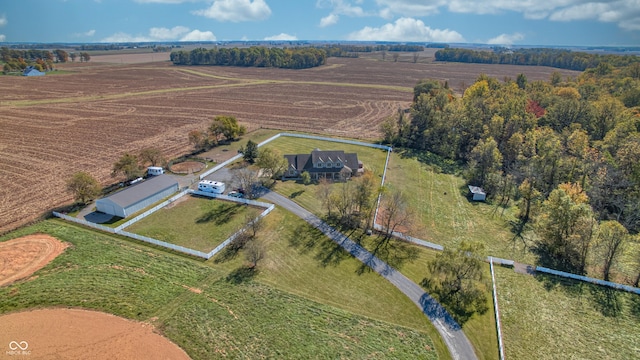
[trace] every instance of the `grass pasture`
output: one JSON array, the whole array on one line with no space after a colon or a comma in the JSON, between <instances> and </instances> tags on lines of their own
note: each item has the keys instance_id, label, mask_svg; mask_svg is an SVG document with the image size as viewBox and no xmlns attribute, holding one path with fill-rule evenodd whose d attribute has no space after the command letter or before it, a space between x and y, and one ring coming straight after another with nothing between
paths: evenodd
<instances>
[{"instance_id":1,"label":"grass pasture","mask_svg":"<svg viewBox=\"0 0 640 360\"><path fill-rule=\"evenodd\" d=\"M238 203L187 195L174 203L129 226L126 230L141 235L204 252L208 252L212 250L247 223L247 216L254 215L256 216L265 209L251 207Z\"/></svg>"},{"instance_id":2,"label":"grass pasture","mask_svg":"<svg viewBox=\"0 0 640 360\"><path fill-rule=\"evenodd\" d=\"M337 291L333 303L322 302L323 296L310 299L303 294L286 291L268 280L277 277L266 267L251 281L238 282L230 281L236 268L230 262L220 265L176 255L56 220L48 220L2 237L0 241L32 233L46 233L71 244L70 248L31 278L0 288L0 313L43 307L66 306L94 309L133 319L153 322L160 331L184 349L193 359L207 359L219 357L246 358L274 357L287 358L407 358L436 359L438 355L423 323L413 327L421 314L415 306L404 308L405 303L396 303L384 297L370 299L376 306L356 313L341 304L354 283L360 283L360 278L352 273L326 269L332 276L320 275L309 287L324 288L327 277L336 283L330 287ZM372 292L379 286L385 295L386 281L372 275L364 286ZM293 275L298 269L284 267L279 273ZM408 315L395 319L388 315L408 310ZM269 250L275 261L278 257L279 247L273 247ZM325 268L316 267L316 271L322 275ZM412 324L403 324L413 317ZM379 319L386 315L391 321ZM367 317L362 312L377 315ZM342 281L346 289L340 290Z\"/></svg>"},{"instance_id":3,"label":"grass pasture","mask_svg":"<svg viewBox=\"0 0 640 360\"><path fill-rule=\"evenodd\" d=\"M548 275L529 276L515 273L512 269L496 267L496 278L502 322L506 358L513 359L636 359L640 353L640 296L577 281Z\"/></svg>"},{"instance_id":4,"label":"grass pasture","mask_svg":"<svg viewBox=\"0 0 640 360\"><path fill-rule=\"evenodd\" d=\"M508 208L504 213L491 204L470 201L465 197L468 191L465 180L456 175L434 172L426 165L413 158L405 158L397 153L392 153L387 174L386 184L389 188L402 190L408 197L411 207L416 212L417 222L411 235L446 247L455 246L464 239L482 242L485 246L486 254L522 262L534 263L535 257L525 248L521 239L516 239L511 231L510 222L513 216Z\"/></svg>"}]
</instances>

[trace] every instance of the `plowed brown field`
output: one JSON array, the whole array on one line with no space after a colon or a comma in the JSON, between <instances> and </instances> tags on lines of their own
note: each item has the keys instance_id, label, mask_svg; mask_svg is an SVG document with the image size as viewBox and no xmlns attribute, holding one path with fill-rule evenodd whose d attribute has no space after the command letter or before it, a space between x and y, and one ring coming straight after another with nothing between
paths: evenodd
<instances>
[{"instance_id":1,"label":"plowed brown field","mask_svg":"<svg viewBox=\"0 0 640 360\"><path fill-rule=\"evenodd\" d=\"M137 153L141 148L151 145L161 147L169 158L191 150L186 136L191 129L204 129L215 115L233 115L251 130L261 127L302 131L368 139L377 138L379 123L396 110L410 106L413 85L422 78L445 80L459 92L481 73L500 78L525 73L529 80L548 79L554 68L491 65L385 62L368 59L329 59L326 66L305 70L223 67L176 67L167 62L141 63L106 63L110 58L96 57L90 63L62 65L58 67L69 72L34 78L7 76L1 78L3 90L0 96L0 233L24 224L51 208L71 201L71 195L65 192L65 182L76 171L88 171L103 183L112 182L110 171L113 163L125 152Z\"/></svg>"}]
</instances>

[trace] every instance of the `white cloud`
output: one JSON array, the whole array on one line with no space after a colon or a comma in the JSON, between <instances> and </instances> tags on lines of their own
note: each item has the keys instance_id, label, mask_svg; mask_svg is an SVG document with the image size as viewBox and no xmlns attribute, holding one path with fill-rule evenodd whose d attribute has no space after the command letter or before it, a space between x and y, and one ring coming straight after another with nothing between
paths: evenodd
<instances>
[{"instance_id":1,"label":"white cloud","mask_svg":"<svg viewBox=\"0 0 640 360\"><path fill-rule=\"evenodd\" d=\"M135 36L122 32L118 32L101 40L101 42L115 43L134 42L146 42L153 41L151 38L143 36Z\"/></svg>"},{"instance_id":2,"label":"white cloud","mask_svg":"<svg viewBox=\"0 0 640 360\"><path fill-rule=\"evenodd\" d=\"M504 45L511 45L516 42L520 41L524 39L524 35L520 33L514 33L512 34L502 34L487 41L487 44Z\"/></svg>"},{"instance_id":3,"label":"white cloud","mask_svg":"<svg viewBox=\"0 0 640 360\"><path fill-rule=\"evenodd\" d=\"M296 36L287 34L285 33L281 33L273 36L265 37L264 40L269 41L293 41L298 40Z\"/></svg>"},{"instance_id":4,"label":"white cloud","mask_svg":"<svg viewBox=\"0 0 640 360\"><path fill-rule=\"evenodd\" d=\"M95 29L92 29L88 31L83 34L84 35L88 37L91 37L95 35L96 31Z\"/></svg>"},{"instance_id":5,"label":"white cloud","mask_svg":"<svg viewBox=\"0 0 640 360\"><path fill-rule=\"evenodd\" d=\"M151 3L170 4L178 4L186 2L193 2L196 0L135 0L135 2L140 3Z\"/></svg>"},{"instance_id":6,"label":"white cloud","mask_svg":"<svg viewBox=\"0 0 640 360\"><path fill-rule=\"evenodd\" d=\"M6 36L2 34L0 34L0 42L4 42L6 40Z\"/></svg>"},{"instance_id":7,"label":"white cloud","mask_svg":"<svg viewBox=\"0 0 640 360\"><path fill-rule=\"evenodd\" d=\"M160 40L168 40L175 39L181 36L189 31L189 28L182 26L176 26L171 29L158 27L151 28L148 35L152 38Z\"/></svg>"},{"instance_id":8,"label":"white cloud","mask_svg":"<svg viewBox=\"0 0 640 360\"><path fill-rule=\"evenodd\" d=\"M216 37L211 31L207 31L193 30L180 39L180 41L215 41Z\"/></svg>"},{"instance_id":9,"label":"white cloud","mask_svg":"<svg viewBox=\"0 0 640 360\"><path fill-rule=\"evenodd\" d=\"M522 13L525 18L538 20L545 19L556 21L596 20L603 22L610 22L617 23L619 27L628 30L640 30L640 0L425 0L374 0L379 8L378 15L384 18L390 18L397 15L402 16L425 16L439 13L442 8L454 13L491 14L510 12Z\"/></svg>"},{"instance_id":10,"label":"white cloud","mask_svg":"<svg viewBox=\"0 0 640 360\"><path fill-rule=\"evenodd\" d=\"M150 29L148 35L133 35L122 32L119 32L101 40L101 42L112 42L116 43L125 42L143 42L166 41L215 41L216 39L215 35L210 31L201 31L196 29L191 32L189 28L182 26L177 26L170 29L169 28L155 27Z\"/></svg>"},{"instance_id":11,"label":"white cloud","mask_svg":"<svg viewBox=\"0 0 640 360\"><path fill-rule=\"evenodd\" d=\"M267 19L271 14L271 10L264 0L214 0L212 5L209 8L195 11L192 14L200 15L220 21L238 22L249 21L255 21Z\"/></svg>"},{"instance_id":12,"label":"white cloud","mask_svg":"<svg viewBox=\"0 0 640 360\"><path fill-rule=\"evenodd\" d=\"M325 27L333 25L337 23L339 19L339 16L333 13L325 17L323 17L320 21L320 27Z\"/></svg>"},{"instance_id":13,"label":"white cloud","mask_svg":"<svg viewBox=\"0 0 640 360\"><path fill-rule=\"evenodd\" d=\"M6 15L2 14L4 15L0 16L0 27L7 25L8 21L6 17Z\"/></svg>"},{"instance_id":14,"label":"white cloud","mask_svg":"<svg viewBox=\"0 0 640 360\"><path fill-rule=\"evenodd\" d=\"M559 21L589 20L594 19L603 22L610 22L617 23L620 28L631 31L636 30L640 30L640 1L636 0L615 0L607 2L591 2L583 4L574 4L554 11L549 17L550 20Z\"/></svg>"},{"instance_id":15,"label":"white cloud","mask_svg":"<svg viewBox=\"0 0 640 360\"><path fill-rule=\"evenodd\" d=\"M401 18L392 23L388 23L378 28L366 27L358 31L352 33L348 35L348 39L352 40L373 41L413 41L422 42L426 41L445 42L464 42L462 35L455 31L447 29L443 30L439 29L432 29L424 24L421 20L410 18Z\"/></svg>"}]
</instances>

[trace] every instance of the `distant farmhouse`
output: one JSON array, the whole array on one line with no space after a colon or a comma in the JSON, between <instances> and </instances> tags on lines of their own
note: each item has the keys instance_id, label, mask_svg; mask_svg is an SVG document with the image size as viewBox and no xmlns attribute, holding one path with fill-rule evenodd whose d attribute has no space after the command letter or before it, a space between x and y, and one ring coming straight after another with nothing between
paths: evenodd
<instances>
[{"instance_id":1,"label":"distant farmhouse","mask_svg":"<svg viewBox=\"0 0 640 360\"><path fill-rule=\"evenodd\" d=\"M178 182L166 175L159 175L150 178L109 196L96 201L96 210L111 215L125 218L142 209L169 196L178 191L179 187Z\"/></svg>"},{"instance_id":2,"label":"distant farmhouse","mask_svg":"<svg viewBox=\"0 0 640 360\"><path fill-rule=\"evenodd\" d=\"M44 76L45 74L45 73L38 70L34 67L32 66L28 66L23 72L23 76Z\"/></svg>"},{"instance_id":3,"label":"distant farmhouse","mask_svg":"<svg viewBox=\"0 0 640 360\"><path fill-rule=\"evenodd\" d=\"M341 150L323 151L316 149L309 154L284 155L288 162L288 167L283 177L285 179L297 179L305 171L309 173L312 180L318 180L324 178L332 180L346 180L352 177L362 174L364 170L363 163L359 161L356 153L345 153Z\"/></svg>"}]
</instances>

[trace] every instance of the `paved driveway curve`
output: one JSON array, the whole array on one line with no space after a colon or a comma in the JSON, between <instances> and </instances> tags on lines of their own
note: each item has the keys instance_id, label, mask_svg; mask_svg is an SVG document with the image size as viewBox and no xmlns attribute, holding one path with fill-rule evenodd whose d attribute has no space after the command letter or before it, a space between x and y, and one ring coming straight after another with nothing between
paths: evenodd
<instances>
[{"instance_id":1,"label":"paved driveway curve","mask_svg":"<svg viewBox=\"0 0 640 360\"><path fill-rule=\"evenodd\" d=\"M371 268L393 284L417 305L429 319L441 335L453 359L478 359L471 344L459 325L444 308L418 285L396 270L347 237L324 222L319 218L287 198L274 192L267 192L262 197L292 212L317 228L355 257Z\"/></svg>"}]
</instances>

